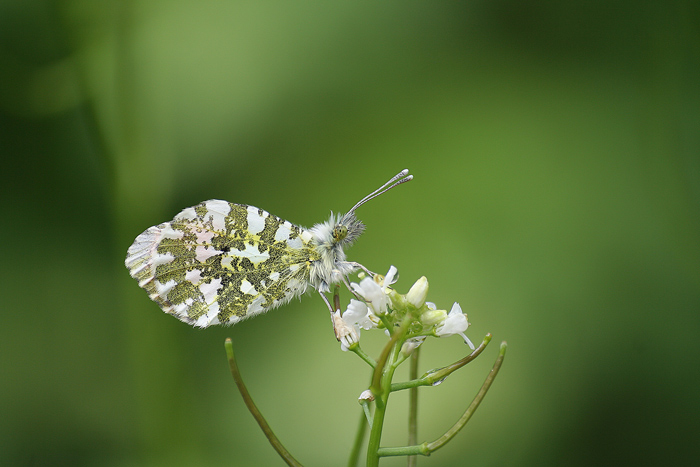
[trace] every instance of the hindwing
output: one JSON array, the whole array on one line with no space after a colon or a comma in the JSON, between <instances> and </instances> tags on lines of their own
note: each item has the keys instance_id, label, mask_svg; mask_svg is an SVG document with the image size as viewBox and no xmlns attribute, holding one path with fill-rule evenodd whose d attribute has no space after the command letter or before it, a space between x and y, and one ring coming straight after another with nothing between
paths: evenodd
<instances>
[{"instance_id":1,"label":"hindwing","mask_svg":"<svg viewBox=\"0 0 700 467\"><path fill-rule=\"evenodd\" d=\"M129 249L125 263L131 274L165 312L198 327L205 327L216 324L231 324L274 308L305 292L308 286L311 263L320 258L312 242L312 233L256 207L219 200L210 200L183 210L172 221L152 227L140 234Z\"/></svg>"}]
</instances>

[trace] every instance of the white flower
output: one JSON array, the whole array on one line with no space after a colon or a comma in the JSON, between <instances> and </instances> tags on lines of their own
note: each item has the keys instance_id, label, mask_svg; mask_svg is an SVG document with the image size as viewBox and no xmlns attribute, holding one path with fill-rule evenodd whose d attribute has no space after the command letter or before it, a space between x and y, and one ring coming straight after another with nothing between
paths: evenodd
<instances>
[{"instance_id":1,"label":"white flower","mask_svg":"<svg viewBox=\"0 0 700 467\"><path fill-rule=\"evenodd\" d=\"M352 299L346 310L341 316L338 310L333 315L334 329L336 334L336 338L341 342L341 349L346 352L351 344L359 342L361 329L369 330L377 327L378 319L373 314L366 304L358 300Z\"/></svg>"},{"instance_id":2,"label":"white flower","mask_svg":"<svg viewBox=\"0 0 700 467\"><path fill-rule=\"evenodd\" d=\"M372 314L370 310L365 303L354 299L351 299L346 311L342 314L342 318L348 325L352 325L359 329L360 328L367 330L374 328L376 328L376 323L372 320L373 316L376 319Z\"/></svg>"},{"instance_id":3,"label":"white flower","mask_svg":"<svg viewBox=\"0 0 700 467\"><path fill-rule=\"evenodd\" d=\"M464 333L467 329L469 325L467 317L463 312L459 304L455 302L452 307L451 310L442 324L437 326L436 330L436 334L441 337L458 334L464 339L466 344L473 350L476 349L474 345Z\"/></svg>"},{"instance_id":4,"label":"white flower","mask_svg":"<svg viewBox=\"0 0 700 467\"><path fill-rule=\"evenodd\" d=\"M337 339L341 344L341 349L346 352L352 344L359 342L359 330L353 325L348 323L344 320L342 318L339 311L335 311L332 315L334 330Z\"/></svg>"},{"instance_id":5,"label":"white flower","mask_svg":"<svg viewBox=\"0 0 700 467\"><path fill-rule=\"evenodd\" d=\"M397 270L394 266L391 266L389 271L380 285L374 279L367 277L363 278L359 284L353 282L351 285L354 291L363 298L370 305L372 312L376 315L386 314L389 301L387 293L387 287L394 282Z\"/></svg>"}]
</instances>

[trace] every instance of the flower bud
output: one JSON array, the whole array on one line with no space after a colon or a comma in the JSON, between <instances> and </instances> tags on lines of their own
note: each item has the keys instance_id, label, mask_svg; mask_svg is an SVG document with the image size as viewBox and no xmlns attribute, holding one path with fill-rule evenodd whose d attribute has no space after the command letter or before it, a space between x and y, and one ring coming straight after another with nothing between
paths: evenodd
<instances>
[{"instance_id":1,"label":"flower bud","mask_svg":"<svg viewBox=\"0 0 700 467\"><path fill-rule=\"evenodd\" d=\"M427 277L423 276L417 280L406 295L407 301L416 308L420 308L424 305L427 295L429 287Z\"/></svg>"},{"instance_id":2,"label":"flower bud","mask_svg":"<svg viewBox=\"0 0 700 467\"><path fill-rule=\"evenodd\" d=\"M420 318L422 323L426 326L444 323L444 322L447 317L447 312L444 310L429 309L422 313Z\"/></svg>"},{"instance_id":3,"label":"flower bud","mask_svg":"<svg viewBox=\"0 0 700 467\"><path fill-rule=\"evenodd\" d=\"M407 357L411 355L415 349L416 349L422 344L425 339L425 336L421 336L419 337L413 338L406 340L402 346L401 350L401 354L405 357Z\"/></svg>"}]
</instances>

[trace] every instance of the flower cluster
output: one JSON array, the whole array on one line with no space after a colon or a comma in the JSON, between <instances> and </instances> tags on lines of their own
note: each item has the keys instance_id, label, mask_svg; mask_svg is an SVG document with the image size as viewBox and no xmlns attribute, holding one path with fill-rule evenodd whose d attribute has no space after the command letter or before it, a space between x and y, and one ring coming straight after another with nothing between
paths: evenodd
<instances>
[{"instance_id":1,"label":"flower cluster","mask_svg":"<svg viewBox=\"0 0 700 467\"><path fill-rule=\"evenodd\" d=\"M389 334L409 314L411 321L402 350L404 354L409 354L423 342L427 336L443 337L459 334L471 349L476 348L465 334L469 323L459 304L455 302L449 313L445 310L438 309L434 303L426 302L429 286L427 278L422 277L416 281L407 294L403 295L395 291L391 286L397 279L397 269L393 265L385 276L377 275L372 278L364 277L359 283L351 283L352 290L358 299L352 299L344 312L336 311L333 318L336 335L341 344L341 348L345 351L359 342L361 330L383 329Z\"/></svg>"}]
</instances>

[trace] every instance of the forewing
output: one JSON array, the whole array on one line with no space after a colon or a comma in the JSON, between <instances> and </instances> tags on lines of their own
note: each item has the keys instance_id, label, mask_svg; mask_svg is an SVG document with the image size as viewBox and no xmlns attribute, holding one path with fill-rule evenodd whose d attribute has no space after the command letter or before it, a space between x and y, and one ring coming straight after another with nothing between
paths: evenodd
<instances>
[{"instance_id":1,"label":"forewing","mask_svg":"<svg viewBox=\"0 0 700 467\"><path fill-rule=\"evenodd\" d=\"M280 305L303 293L308 285L310 262L318 259L308 231L255 207L218 200L210 200L184 210L170 222L151 227L138 236L128 251L125 263L131 274L163 310L184 322L200 327L205 327L215 324L232 324Z\"/></svg>"}]
</instances>

